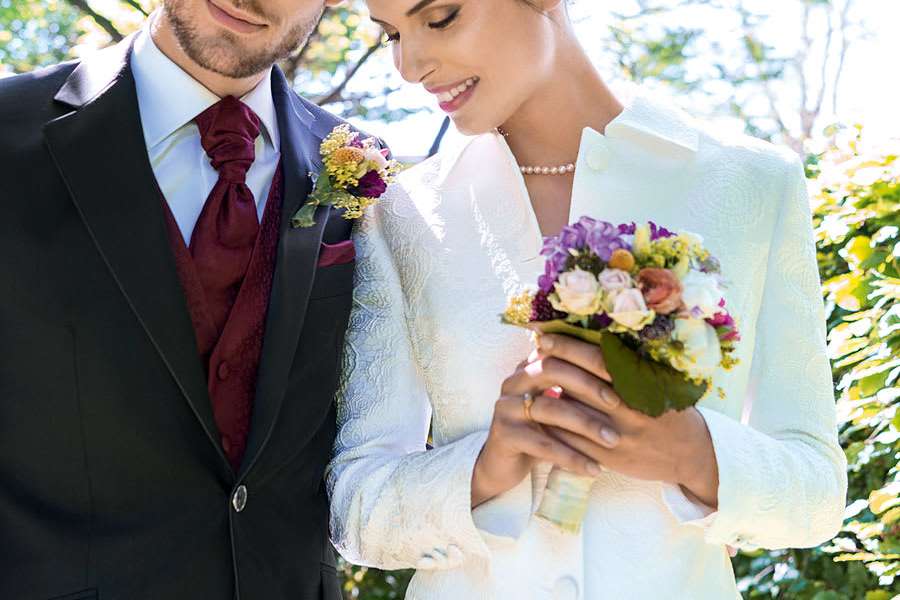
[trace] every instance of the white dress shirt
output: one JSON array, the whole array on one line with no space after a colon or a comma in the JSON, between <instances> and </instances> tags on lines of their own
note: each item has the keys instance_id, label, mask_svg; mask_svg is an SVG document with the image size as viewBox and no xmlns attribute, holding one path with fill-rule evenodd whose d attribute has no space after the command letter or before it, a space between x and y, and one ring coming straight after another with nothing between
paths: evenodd
<instances>
[{"instance_id":1,"label":"white dress shirt","mask_svg":"<svg viewBox=\"0 0 900 600\"><path fill-rule=\"evenodd\" d=\"M403 173L356 230L357 274L338 410L335 457L327 469L333 542L349 561L389 569L417 567L406 600L719 600L739 598L726 546L775 548L816 546L833 536L841 527L847 482L845 457L838 442L832 382L825 346L825 324L803 168L798 156L750 137L729 138L650 98L638 96L602 133L585 128L577 162L569 223L587 215L616 223L648 220L701 235L730 281L724 297L741 326L740 365L714 376L726 397L712 393L698 405L711 434L719 468L718 507L713 513L688 498L676 484L637 480L609 470L596 479L581 533L570 536L534 515L545 488L549 465L539 465L519 486L471 510L471 470L486 439L501 384L533 347L528 332L499 322L509 296L535 284L544 267L541 233L519 168L502 136L485 133ZM434 448L425 450L430 429Z\"/></svg>"},{"instance_id":2,"label":"white dress shirt","mask_svg":"<svg viewBox=\"0 0 900 600\"><path fill-rule=\"evenodd\" d=\"M221 99L172 62L156 45L150 34L149 27L145 27L136 37L132 53L131 65L135 81L144 137L154 175L187 245L208 196L218 179L218 175L201 145L201 139L194 118ZM255 160L247 174L247 184L256 200L258 218L262 217L271 182L280 159L280 145L278 127L269 74L253 89L241 99L261 120L260 133L255 142Z\"/></svg>"}]
</instances>

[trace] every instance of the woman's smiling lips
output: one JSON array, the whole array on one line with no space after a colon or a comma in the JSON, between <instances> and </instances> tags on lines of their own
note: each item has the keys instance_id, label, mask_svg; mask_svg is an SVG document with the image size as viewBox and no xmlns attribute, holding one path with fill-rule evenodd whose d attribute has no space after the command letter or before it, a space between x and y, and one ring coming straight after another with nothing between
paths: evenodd
<instances>
[{"instance_id":1,"label":"woman's smiling lips","mask_svg":"<svg viewBox=\"0 0 900 600\"><path fill-rule=\"evenodd\" d=\"M451 85L429 87L425 86L427 91L437 96L440 108L446 112L451 113L459 110L472 95L476 86L480 81L478 77L471 77Z\"/></svg>"},{"instance_id":2,"label":"woman's smiling lips","mask_svg":"<svg viewBox=\"0 0 900 600\"><path fill-rule=\"evenodd\" d=\"M267 25L254 22L248 17L236 11L225 3L220 1L222 5L216 4L211 0L207 0L207 6L214 19L222 25L230 29L239 33L254 33L264 29Z\"/></svg>"}]
</instances>

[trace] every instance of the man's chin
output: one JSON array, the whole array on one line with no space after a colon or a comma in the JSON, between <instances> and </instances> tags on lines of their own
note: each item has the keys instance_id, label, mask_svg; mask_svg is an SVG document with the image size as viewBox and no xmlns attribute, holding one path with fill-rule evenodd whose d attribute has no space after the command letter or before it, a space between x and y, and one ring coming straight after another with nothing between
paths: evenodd
<instances>
[{"instance_id":1,"label":"man's chin","mask_svg":"<svg viewBox=\"0 0 900 600\"><path fill-rule=\"evenodd\" d=\"M224 40L218 40L211 44L204 44L202 48L184 48L190 59L203 68L218 75L234 79L243 79L255 76L263 72L276 62L276 59L268 55L262 56L240 44L223 43Z\"/></svg>"}]
</instances>

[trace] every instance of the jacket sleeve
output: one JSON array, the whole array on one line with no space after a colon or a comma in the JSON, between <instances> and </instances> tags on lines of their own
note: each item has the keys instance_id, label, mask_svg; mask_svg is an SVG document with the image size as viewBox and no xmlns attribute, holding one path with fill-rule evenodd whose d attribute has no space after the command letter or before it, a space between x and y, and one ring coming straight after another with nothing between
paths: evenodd
<instances>
[{"instance_id":1,"label":"jacket sleeve","mask_svg":"<svg viewBox=\"0 0 900 600\"><path fill-rule=\"evenodd\" d=\"M336 548L349 562L385 569L445 569L459 566L465 557L487 556L488 549L472 518L470 485L474 465L488 433L477 431L440 447L426 449L431 417L430 402L414 354L407 321L407 303L396 261L405 252L410 252L409 235L392 235L396 203L409 201L396 184L367 215L356 232L357 260L354 297L344 356L344 372L337 402L337 434L334 456L325 473L331 502L330 532Z\"/></svg>"},{"instance_id":2,"label":"jacket sleeve","mask_svg":"<svg viewBox=\"0 0 900 600\"><path fill-rule=\"evenodd\" d=\"M825 340L825 317L812 232L810 211L802 165L796 160L786 170L786 191L775 216L764 289L757 324L757 333L750 374L751 413L747 426L710 408L700 408L711 434L719 469L718 508L714 513L686 499L677 486L666 486L664 495L669 506L681 521L704 528L707 542L742 547L780 548L817 546L836 535L842 525L847 485L846 458L838 442L835 403Z\"/></svg>"}]
</instances>

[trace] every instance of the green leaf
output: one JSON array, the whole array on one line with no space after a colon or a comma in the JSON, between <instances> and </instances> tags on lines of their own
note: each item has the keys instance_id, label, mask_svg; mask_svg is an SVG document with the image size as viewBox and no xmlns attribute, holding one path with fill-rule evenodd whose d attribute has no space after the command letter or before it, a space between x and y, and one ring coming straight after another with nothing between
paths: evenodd
<instances>
[{"instance_id":1,"label":"green leaf","mask_svg":"<svg viewBox=\"0 0 900 600\"><path fill-rule=\"evenodd\" d=\"M645 358L626 346L617 335L581 328L561 320L530 324L541 332L567 335L600 346L616 392L629 407L652 417L657 417L669 410L683 410L696 404L708 391L708 385L698 385L685 379L684 375L669 366L660 364Z\"/></svg>"},{"instance_id":2,"label":"green leaf","mask_svg":"<svg viewBox=\"0 0 900 600\"><path fill-rule=\"evenodd\" d=\"M890 483L881 489L872 491L869 497L869 502L870 508L874 514L879 514L893 507L900 505L900 499L897 494L900 493L900 481Z\"/></svg>"},{"instance_id":3,"label":"green leaf","mask_svg":"<svg viewBox=\"0 0 900 600\"><path fill-rule=\"evenodd\" d=\"M319 203L313 201L309 201L300 208L294 215L291 222L294 228L304 228L313 226L315 223L314 215Z\"/></svg>"}]
</instances>

